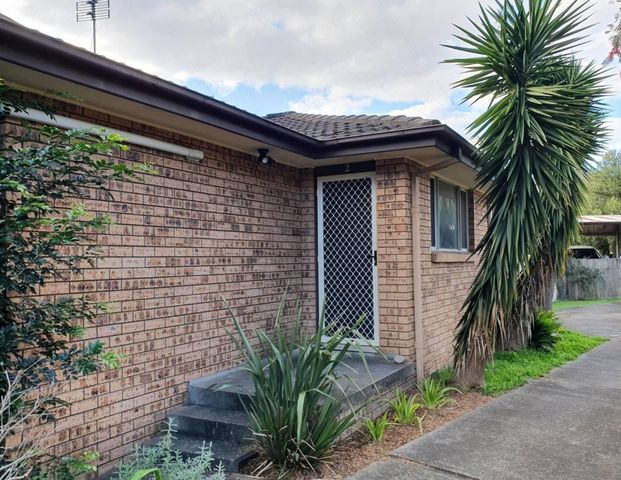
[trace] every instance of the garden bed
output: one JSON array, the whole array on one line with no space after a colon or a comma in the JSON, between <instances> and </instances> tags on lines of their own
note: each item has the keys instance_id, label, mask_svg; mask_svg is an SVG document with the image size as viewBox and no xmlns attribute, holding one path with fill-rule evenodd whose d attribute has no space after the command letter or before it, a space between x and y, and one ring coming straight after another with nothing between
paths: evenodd
<instances>
[{"instance_id":1,"label":"garden bed","mask_svg":"<svg viewBox=\"0 0 621 480\"><path fill-rule=\"evenodd\" d=\"M333 452L331 462L321 465L316 472L298 472L287 478L294 480L308 480L318 478L340 479L348 476L376 461L386 460L392 451L405 444L421 436L418 426L393 425L387 430L383 441L378 443L372 442L365 428L356 432ZM483 395L477 392L465 392L452 395L454 402L435 410L424 410L423 434L430 432L467 413L491 401L493 397ZM246 467L245 473L251 474L256 466L262 464L262 459L257 459ZM276 471L265 474L261 478L277 478Z\"/></svg>"}]
</instances>

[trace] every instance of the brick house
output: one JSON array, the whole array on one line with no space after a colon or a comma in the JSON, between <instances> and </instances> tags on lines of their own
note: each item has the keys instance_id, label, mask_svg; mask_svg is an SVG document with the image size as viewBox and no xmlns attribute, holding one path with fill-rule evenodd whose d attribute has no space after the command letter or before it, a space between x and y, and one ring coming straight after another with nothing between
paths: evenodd
<instances>
[{"instance_id":1,"label":"brick house","mask_svg":"<svg viewBox=\"0 0 621 480\"><path fill-rule=\"evenodd\" d=\"M366 317L361 329L366 339L388 354L398 354L416 363L418 377L450 364L454 327L477 265L470 253L485 231L481 193L474 190L473 145L438 120L370 115L332 116L287 112L260 117L0 18L0 77L31 94L50 97L50 91L72 93L78 100L52 98L59 127L100 126L123 133L131 148L119 158L127 162L151 162L160 173L139 183L112 184L113 200L93 194L86 207L110 215L115 224L97 238L103 254L83 278L49 284L42 295L84 294L112 304L113 312L100 318L88 331L88 337L103 339L109 347L128 355L121 370L104 372L72 382L61 395L72 403L56 425L56 454L96 448L105 464L126 455L135 444L153 435L169 410L185 401L187 381L235 366L239 357L225 331L232 325L220 297L225 296L247 327L269 328L285 286L302 299L308 321L315 325L320 305L325 303L327 319ZM1 120L3 130L20 127L20 116L11 115ZM34 110L25 117L33 122L51 122Z\"/></svg>"}]
</instances>

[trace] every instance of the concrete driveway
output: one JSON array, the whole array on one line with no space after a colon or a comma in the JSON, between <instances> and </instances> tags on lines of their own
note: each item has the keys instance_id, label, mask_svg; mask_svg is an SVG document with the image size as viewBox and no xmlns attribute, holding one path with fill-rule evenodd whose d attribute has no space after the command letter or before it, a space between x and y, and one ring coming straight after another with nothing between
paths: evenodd
<instances>
[{"instance_id":1,"label":"concrete driveway","mask_svg":"<svg viewBox=\"0 0 621 480\"><path fill-rule=\"evenodd\" d=\"M621 303L568 310L560 313L561 319L568 327L588 334L609 336L610 341L562 367L553 370L547 377L536 380L503 396L439 429L392 452L392 460L373 464L349 478L355 479L424 480L451 480L464 479L487 480L592 480L621 479Z\"/></svg>"}]
</instances>

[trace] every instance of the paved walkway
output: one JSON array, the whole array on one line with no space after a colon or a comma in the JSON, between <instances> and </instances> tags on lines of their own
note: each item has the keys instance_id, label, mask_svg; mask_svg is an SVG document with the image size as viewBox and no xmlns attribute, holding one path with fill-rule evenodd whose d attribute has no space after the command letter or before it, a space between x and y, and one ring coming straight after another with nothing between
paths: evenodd
<instances>
[{"instance_id":1,"label":"paved walkway","mask_svg":"<svg viewBox=\"0 0 621 480\"><path fill-rule=\"evenodd\" d=\"M610 336L610 341L551 373L503 396L433 432L394 451L391 460L373 464L349 478L363 480L461 480L465 479L484 480L609 480L621 479L621 304L589 307L562 312L561 318L568 327L585 333Z\"/></svg>"}]
</instances>

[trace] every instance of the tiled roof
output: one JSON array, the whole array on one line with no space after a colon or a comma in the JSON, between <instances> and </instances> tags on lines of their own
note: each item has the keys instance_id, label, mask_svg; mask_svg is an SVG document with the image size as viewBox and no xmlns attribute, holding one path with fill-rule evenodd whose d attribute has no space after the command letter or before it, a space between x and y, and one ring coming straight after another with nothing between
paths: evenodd
<instances>
[{"instance_id":1,"label":"tiled roof","mask_svg":"<svg viewBox=\"0 0 621 480\"><path fill-rule=\"evenodd\" d=\"M372 134L414 129L432 125L440 125L441 121L425 119L418 117L379 115L330 115L308 114L290 111L280 113L268 114L265 118L270 121L318 140L333 140Z\"/></svg>"}]
</instances>

